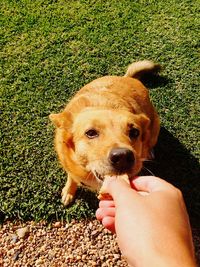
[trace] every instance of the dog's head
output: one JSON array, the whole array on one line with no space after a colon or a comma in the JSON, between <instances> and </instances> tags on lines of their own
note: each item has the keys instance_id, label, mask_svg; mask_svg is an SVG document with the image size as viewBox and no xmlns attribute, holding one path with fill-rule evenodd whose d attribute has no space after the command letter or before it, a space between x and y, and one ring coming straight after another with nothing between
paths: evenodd
<instances>
[{"instance_id":1,"label":"dog's head","mask_svg":"<svg viewBox=\"0 0 200 267\"><path fill-rule=\"evenodd\" d=\"M66 133L62 135L65 140L62 141L66 148L67 157L71 157L71 162L88 172L92 172L98 180L103 180L104 175L116 175L126 173L130 176L137 174L140 170L142 166L143 156L144 158L143 151L146 150L146 141L149 137L149 127L150 121L144 114L136 115L124 110L110 110L91 108L87 108L73 118L64 112L56 115L51 115L51 119L53 120L57 127Z\"/></svg>"}]
</instances>

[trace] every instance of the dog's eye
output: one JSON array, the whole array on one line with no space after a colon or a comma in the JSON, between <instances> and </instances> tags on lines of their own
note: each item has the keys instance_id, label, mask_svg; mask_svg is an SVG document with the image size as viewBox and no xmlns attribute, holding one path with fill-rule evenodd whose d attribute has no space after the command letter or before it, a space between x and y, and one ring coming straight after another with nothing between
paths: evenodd
<instances>
[{"instance_id":1,"label":"dog's eye","mask_svg":"<svg viewBox=\"0 0 200 267\"><path fill-rule=\"evenodd\" d=\"M99 136L99 132L97 130L93 129L90 129L86 131L85 134L89 139L91 139L95 138Z\"/></svg>"},{"instance_id":2,"label":"dog's eye","mask_svg":"<svg viewBox=\"0 0 200 267\"><path fill-rule=\"evenodd\" d=\"M129 135L130 139L136 139L139 135L140 133L138 129L133 127L129 130Z\"/></svg>"}]
</instances>

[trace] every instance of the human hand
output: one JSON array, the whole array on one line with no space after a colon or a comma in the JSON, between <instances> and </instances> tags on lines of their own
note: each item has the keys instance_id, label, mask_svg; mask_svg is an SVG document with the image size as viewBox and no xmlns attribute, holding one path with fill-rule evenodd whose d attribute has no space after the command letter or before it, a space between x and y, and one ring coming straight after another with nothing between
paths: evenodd
<instances>
[{"instance_id":1,"label":"human hand","mask_svg":"<svg viewBox=\"0 0 200 267\"><path fill-rule=\"evenodd\" d=\"M100 201L99 208L96 213L97 219L101 221L105 227L114 232L116 232L119 246L124 256L129 264L136 267L157 266L161 267L168 266L172 267L179 266L195 266L194 251L190 226L189 221L182 194L176 187L159 178L151 176L142 176L131 181L131 188L124 180L110 178L107 182L107 192L112 196L113 200Z\"/></svg>"}]
</instances>

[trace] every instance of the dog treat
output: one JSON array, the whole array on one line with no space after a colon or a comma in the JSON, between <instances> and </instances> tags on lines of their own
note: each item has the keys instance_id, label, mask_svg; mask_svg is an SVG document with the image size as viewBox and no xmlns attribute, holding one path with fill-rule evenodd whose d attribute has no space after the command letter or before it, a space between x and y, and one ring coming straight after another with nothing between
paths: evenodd
<instances>
[{"instance_id":1,"label":"dog treat","mask_svg":"<svg viewBox=\"0 0 200 267\"><path fill-rule=\"evenodd\" d=\"M98 199L101 200L111 200L112 198L109 194L108 192L107 194L107 180L106 178L111 178L111 177L117 179L122 179L129 184L130 184L130 182L127 174L123 174L125 175L111 176L107 176L109 175L105 176L105 178L105 179L101 188L99 192Z\"/></svg>"}]
</instances>

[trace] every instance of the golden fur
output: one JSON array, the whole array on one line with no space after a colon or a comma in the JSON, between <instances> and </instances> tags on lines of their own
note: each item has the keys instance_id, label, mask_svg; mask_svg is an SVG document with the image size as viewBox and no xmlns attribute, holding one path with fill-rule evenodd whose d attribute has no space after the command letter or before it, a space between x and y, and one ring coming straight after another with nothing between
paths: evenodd
<instances>
[{"instance_id":1,"label":"golden fur","mask_svg":"<svg viewBox=\"0 0 200 267\"><path fill-rule=\"evenodd\" d=\"M149 98L148 90L145 87L138 79L142 73L158 71L159 66L150 61L141 61L130 65L124 77L112 76L107 76L97 79L86 85L76 94L61 113L57 114L51 114L50 118L56 127L55 140L55 147L60 161L68 176L67 182L62 191L62 202L67 206L73 199L78 185L86 186L92 190L100 190L104 175L115 175L127 173L129 177L136 175L141 170L143 161L150 157L150 152L156 143L158 136L160 127L159 118ZM129 169L116 169L110 158L111 151L117 148L122 148L132 153L132 158L133 164L128 164L128 158L126 159Z\"/></svg>"}]
</instances>

